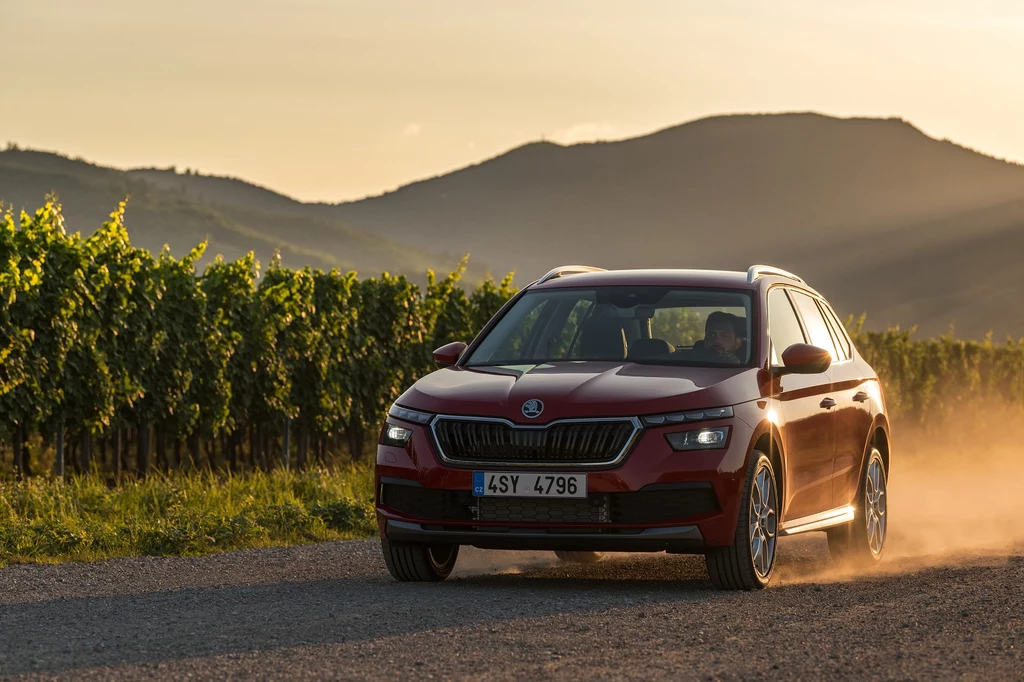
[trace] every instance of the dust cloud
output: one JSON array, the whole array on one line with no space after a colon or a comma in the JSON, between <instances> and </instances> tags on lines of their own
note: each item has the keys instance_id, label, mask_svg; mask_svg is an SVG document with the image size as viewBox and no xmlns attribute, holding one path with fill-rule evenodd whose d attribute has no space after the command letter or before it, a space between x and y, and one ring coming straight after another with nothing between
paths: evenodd
<instances>
[{"instance_id":1,"label":"dust cloud","mask_svg":"<svg viewBox=\"0 0 1024 682\"><path fill-rule=\"evenodd\" d=\"M912 425L897 425L894 429L888 488L888 536L884 561L866 572L882 574L903 572L963 562L1005 561L1009 555L1024 555L1024 424L1019 415L996 409L979 411L974 415L959 415L942 430L917 428ZM779 540L778 583L853 579L866 573L863 569L852 569L836 564L830 560L824 533L812 533ZM472 550L464 547L453 576L512 574L553 567L560 564L553 552L516 552ZM644 555L612 553L602 563Z\"/></svg>"},{"instance_id":2,"label":"dust cloud","mask_svg":"<svg viewBox=\"0 0 1024 682\"><path fill-rule=\"evenodd\" d=\"M897 433L889 483L889 551L892 557L946 556L952 554L996 552L1011 553L1024 549L1024 427L1019 421L989 419L983 421L955 419L942 434L917 432Z\"/></svg>"},{"instance_id":3,"label":"dust cloud","mask_svg":"<svg viewBox=\"0 0 1024 682\"><path fill-rule=\"evenodd\" d=\"M561 563L551 551L525 551L479 550L464 546L460 551L459 559L452 573L452 577L466 577L484 575L509 575L522 573L526 571L550 568Z\"/></svg>"},{"instance_id":4,"label":"dust cloud","mask_svg":"<svg viewBox=\"0 0 1024 682\"><path fill-rule=\"evenodd\" d=\"M883 561L867 571L836 564L829 559L824 533L815 533L782 539L779 545L779 582L846 580L872 574L892 574L954 564L1006 561L1009 556L1024 556L1024 423L1018 414L996 408L950 419L941 430L904 425L894 428L892 454L888 483L888 536Z\"/></svg>"}]
</instances>

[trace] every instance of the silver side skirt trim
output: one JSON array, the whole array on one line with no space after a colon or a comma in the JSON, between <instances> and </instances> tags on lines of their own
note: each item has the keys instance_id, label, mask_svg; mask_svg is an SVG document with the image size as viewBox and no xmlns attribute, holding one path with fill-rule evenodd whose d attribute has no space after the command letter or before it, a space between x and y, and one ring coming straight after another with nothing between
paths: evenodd
<instances>
[{"instance_id":1,"label":"silver side skirt trim","mask_svg":"<svg viewBox=\"0 0 1024 682\"><path fill-rule=\"evenodd\" d=\"M852 521L855 517L855 509L852 504L820 513L788 521L783 524L779 535L786 536L806 532L820 530Z\"/></svg>"}]
</instances>

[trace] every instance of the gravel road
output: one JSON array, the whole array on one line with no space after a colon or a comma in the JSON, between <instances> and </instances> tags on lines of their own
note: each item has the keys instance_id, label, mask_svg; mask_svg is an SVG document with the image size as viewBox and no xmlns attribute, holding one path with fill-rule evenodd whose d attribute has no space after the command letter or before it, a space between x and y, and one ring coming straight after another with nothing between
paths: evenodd
<instances>
[{"instance_id":1,"label":"gravel road","mask_svg":"<svg viewBox=\"0 0 1024 682\"><path fill-rule=\"evenodd\" d=\"M699 556L623 555L590 566L560 566L546 553L499 553L465 549L454 578L440 585L398 584L388 577L375 542L342 542L302 547L246 551L199 558L142 558L63 566L15 566L0 570L0 677L34 679L309 679L537 678L638 679L918 678L1019 679L1024 675L1024 560L1020 550L955 558L894 559L865 576L836 575L829 561L822 534L813 534L780 543L779 575L769 590L743 594L712 592Z\"/></svg>"}]
</instances>

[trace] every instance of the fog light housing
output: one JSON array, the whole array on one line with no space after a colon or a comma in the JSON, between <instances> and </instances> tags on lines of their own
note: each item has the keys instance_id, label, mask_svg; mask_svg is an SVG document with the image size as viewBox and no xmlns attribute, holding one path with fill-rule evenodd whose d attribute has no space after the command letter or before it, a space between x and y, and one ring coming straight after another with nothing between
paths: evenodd
<instances>
[{"instance_id":1,"label":"fog light housing","mask_svg":"<svg viewBox=\"0 0 1024 682\"><path fill-rule=\"evenodd\" d=\"M408 443L412 435L412 430L392 424L386 424L381 443L384 445L404 448Z\"/></svg>"},{"instance_id":2,"label":"fog light housing","mask_svg":"<svg viewBox=\"0 0 1024 682\"><path fill-rule=\"evenodd\" d=\"M728 441L730 426L718 426L683 432L665 434L666 439L674 451L688 451L721 449L725 447Z\"/></svg>"}]
</instances>

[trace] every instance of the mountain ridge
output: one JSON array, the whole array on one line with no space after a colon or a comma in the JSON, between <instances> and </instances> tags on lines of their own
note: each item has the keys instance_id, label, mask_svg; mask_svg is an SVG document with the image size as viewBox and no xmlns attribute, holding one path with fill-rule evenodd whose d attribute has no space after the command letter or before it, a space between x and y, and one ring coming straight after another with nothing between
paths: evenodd
<instances>
[{"instance_id":1,"label":"mountain ridge","mask_svg":"<svg viewBox=\"0 0 1024 682\"><path fill-rule=\"evenodd\" d=\"M707 117L631 138L564 145L537 140L469 165L357 201L309 204L234 177L183 173L156 168L84 170L69 160L37 159L37 173L70 176L77 203L100 204L118 188L133 187L148 199L141 212L154 232L190 239L214 225L221 241L237 251L254 239L265 252L280 243L292 248L286 265L347 266L364 273L384 269L412 274L453 266L463 254L471 253L469 281L514 270L521 284L566 261L609 267L700 267L744 270L753 262L768 262L800 273L834 302L842 314L869 313L868 326L917 326L923 335L942 334L953 321L962 333L1024 336L1024 311L1015 303L1000 307L997 301L1024 299L1024 286L1003 275L1017 268L1013 255L1024 241L1024 165L929 136L904 118L838 117L801 112ZM5 153L0 153L0 199L12 180L38 189ZM100 177L108 194L89 192L89 177ZM129 231L147 228L134 225L129 204Z\"/></svg>"}]
</instances>

